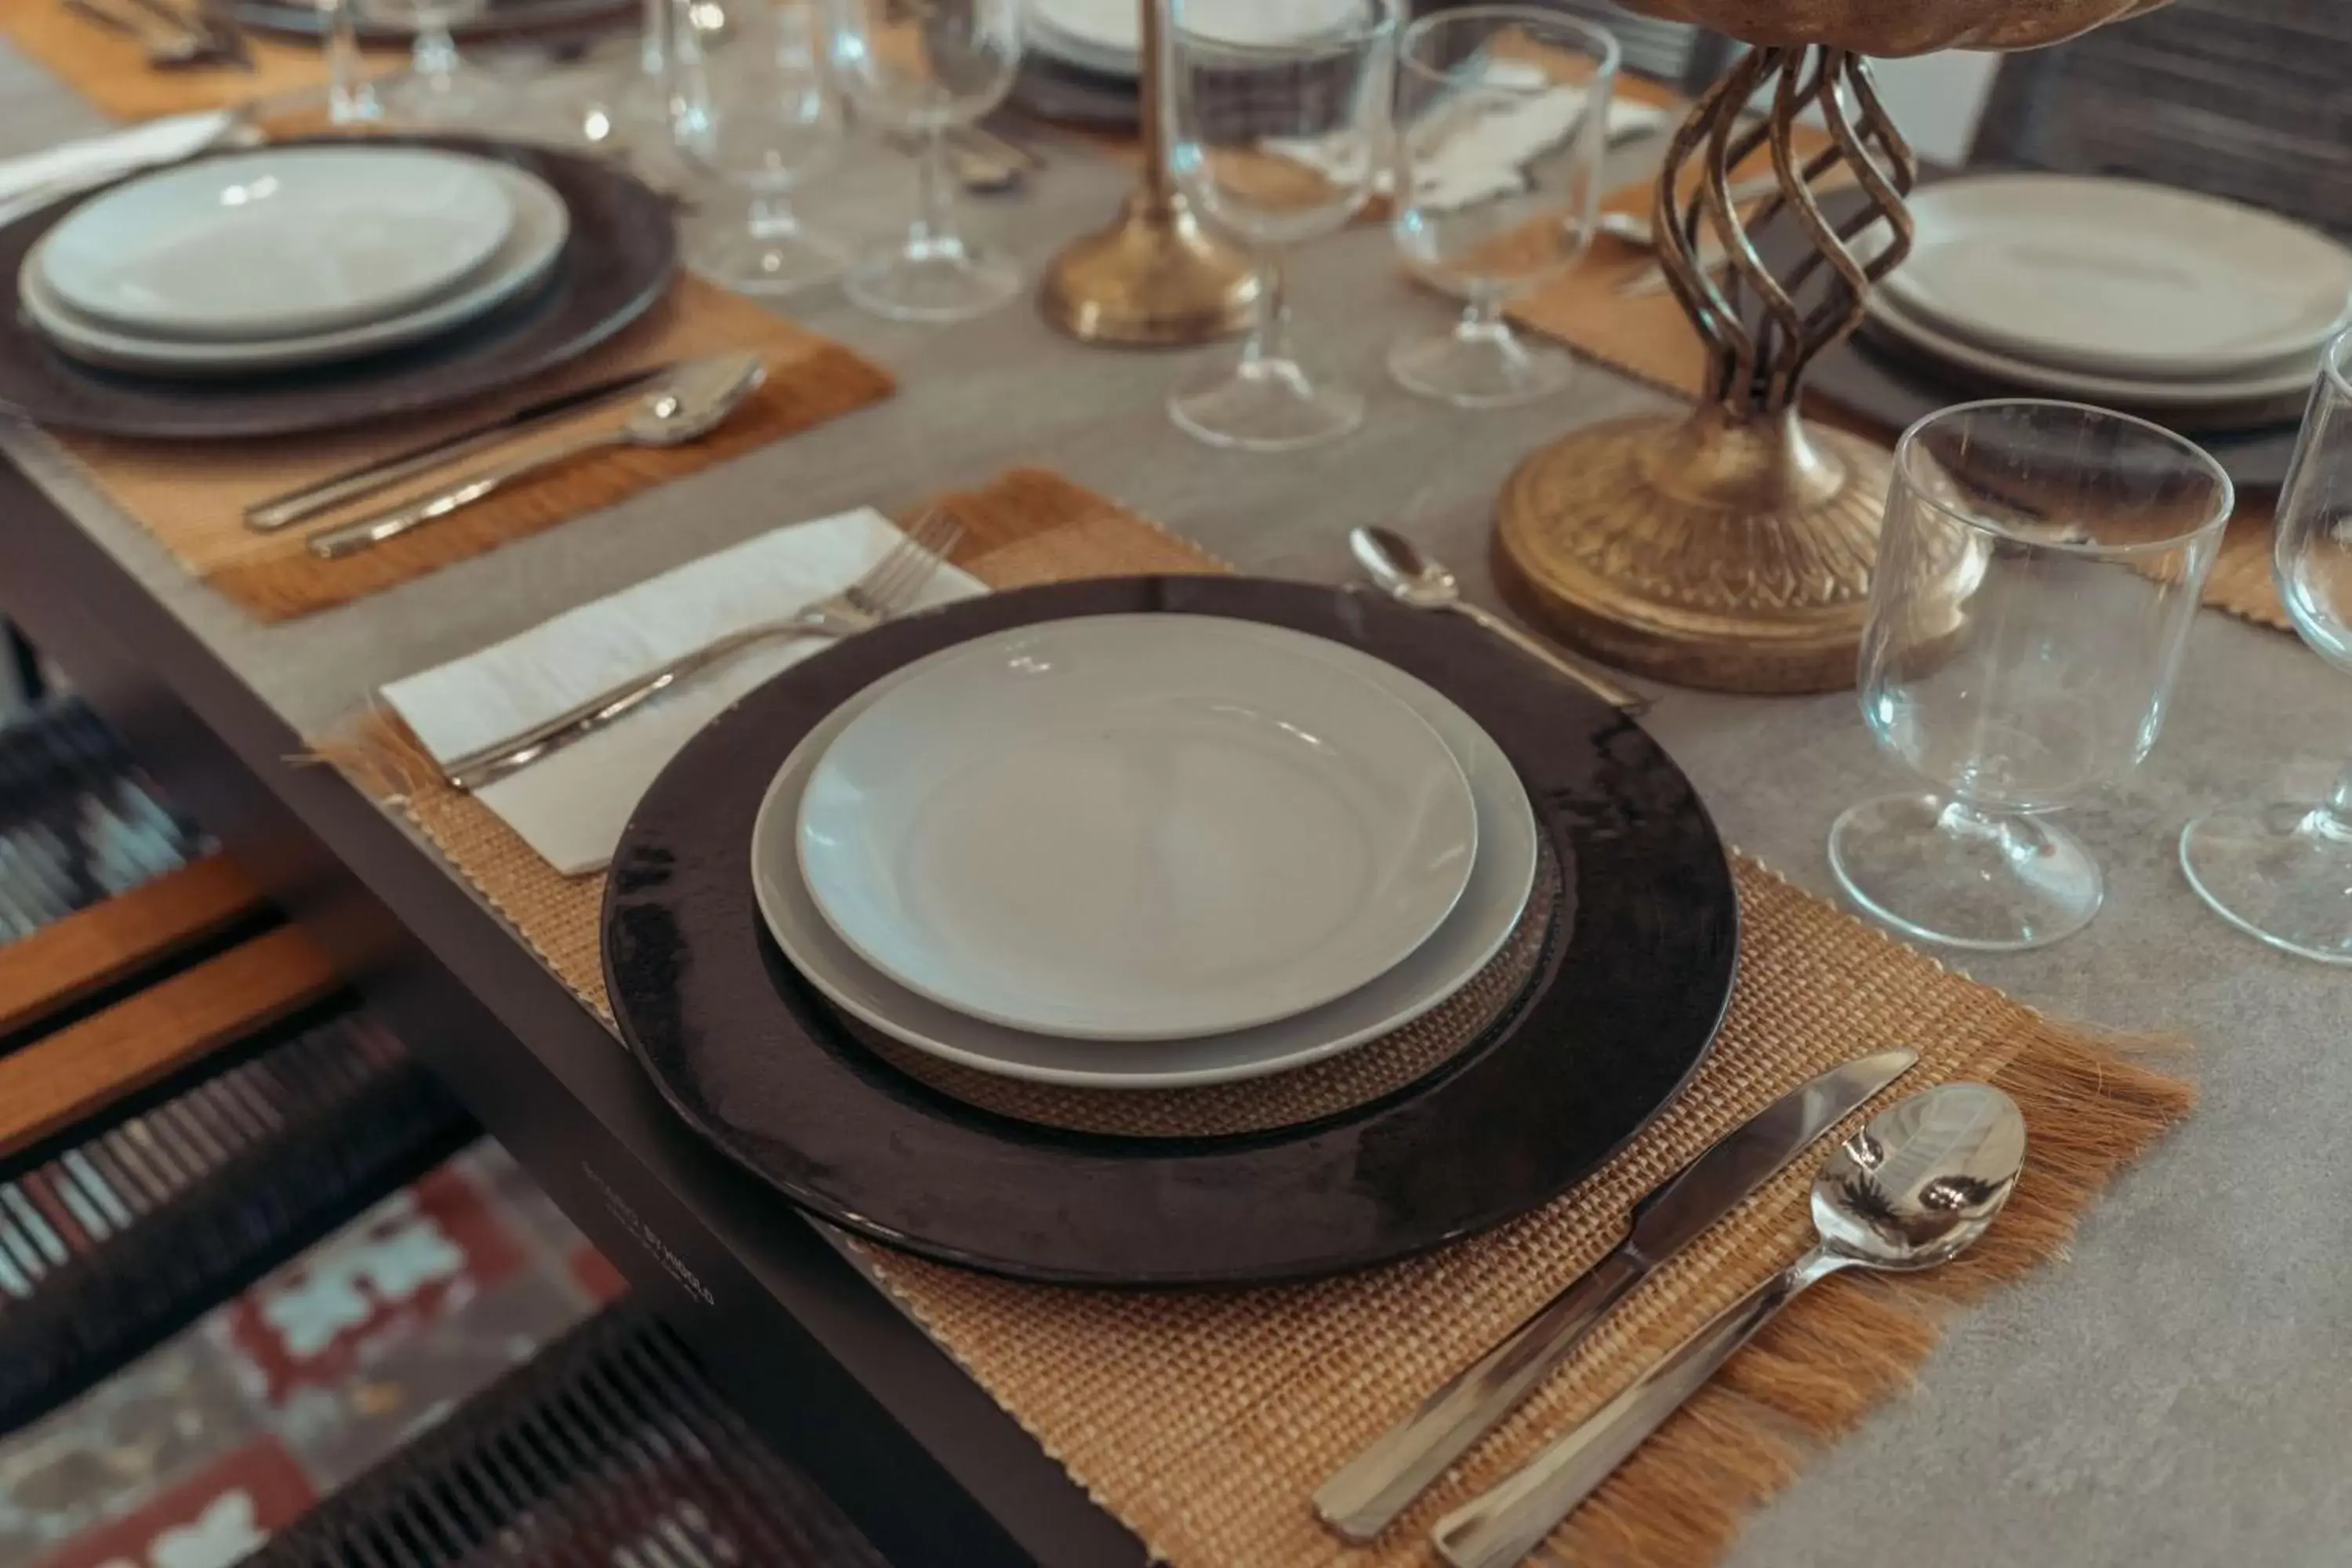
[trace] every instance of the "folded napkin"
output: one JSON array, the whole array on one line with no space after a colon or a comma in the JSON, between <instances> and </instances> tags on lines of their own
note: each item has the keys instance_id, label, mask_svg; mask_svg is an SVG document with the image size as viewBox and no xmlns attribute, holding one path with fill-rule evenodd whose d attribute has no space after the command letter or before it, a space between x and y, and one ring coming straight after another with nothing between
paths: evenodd
<instances>
[{"instance_id":1,"label":"folded napkin","mask_svg":"<svg viewBox=\"0 0 2352 1568\"><path fill-rule=\"evenodd\" d=\"M530 727L726 634L783 616L852 584L899 542L899 531L877 510L863 509L773 531L572 611L479 652L391 684L381 694L436 760L444 763ZM759 649L698 678L613 726L478 792L476 796L564 876L595 871L607 864L639 799L671 757L718 714L769 678L830 645L814 637ZM949 603L984 592L980 583L952 566L941 566L915 602L920 607Z\"/></svg>"},{"instance_id":2,"label":"folded napkin","mask_svg":"<svg viewBox=\"0 0 2352 1568\"><path fill-rule=\"evenodd\" d=\"M68 191L100 184L138 168L187 157L213 143L229 130L232 116L226 110L178 114L0 162L0 222L5 222Z\"/></svg>"},{"instance_id":3,"label":"folded napkin","mask_svg":"<svg viewBox=\"0 0 2352 1568\"><path fill-rule=\"evenodd\" d=\"M1512 100L1460 100L1438 106L1413 132L1414 203L1444 210L1525 189L1524 164L1572 134L1585 112L1587 91L1572 83L1554 83L1551 91ZM1266 149L1342 183L1360 179L1371 150L1366 138L1350 135L1334 138L1278 140L1265 142ZM1612 97L1607 111L1606 134L1611 143L1658 129L1672 120L1667 110L1653 104ZM1524 91L1553 80L1542 66L1527 59L1497 55L1487 59L1480 79L1489 86ZM1380 167L1371 174L1374 194L1392 195L1392 172Z\"/></svg>"}]
</instances>

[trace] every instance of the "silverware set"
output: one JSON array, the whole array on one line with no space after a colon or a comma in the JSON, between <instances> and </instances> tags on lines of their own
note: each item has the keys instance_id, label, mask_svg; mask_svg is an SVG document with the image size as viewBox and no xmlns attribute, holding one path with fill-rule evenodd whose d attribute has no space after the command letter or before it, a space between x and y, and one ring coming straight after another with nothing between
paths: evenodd
<instances>
[{"instance_id":1,"label":"silverware set","mask_svg":"<svg viewBox=\"0 0 2352 1568\"><path fill-rule=\"evenodd\" d=\"M1810 1200L1819 1244L1675 1348L1591 1416L1554 1438L1510 1476L1439 1520L1431 1539L1453 1568L1507 1568L1523 1561L1648 1437L1798 1295L1832 1274L1852 1268L1906 1273L1932 1268L1956 1258L1985 1233L2009 1198L2022 1166L2026 1142L2022 1115L2006 1095L1984 1084L1955 1082L1895 1103L1831 1153L1815 1178ZM1594 1328L1651 1274L1732 1212L1838 1123L1902 1077L1917 1060L1911 1050L1895 1048L1843 1064L1773 1103L1636 1204L1625 1241L1507 1337L1334 1474L1313 1495L1318 1515L1349 1542L1373 1541L1572 1355Z\"/></svg>"},{"instance_id":2,"label":"silverware set","mask_svg":"<svg viewBox=\"0 0 2352 1568\"><path fill-rule=\"evenodd\" d=\"M458 462L635 399L635 405L618 426L598 425L556 445L460 472L423 494L336 523L308 538L310 553L328 560L351 556L467 508L518 482L602 448L628 446L669 447L688 444L716 431L765 381L765 367L758 354L733 353L666 363L535 402L483 424L253 504L245 510L245 523L256 531L274 532L330 513Z\"/></svg>"},{"instance_id":3,"label":"silverware set","mask_svg":"<svg viewBox=\"0 0 2352 1568\"><path fill-rule=\"evenodd\" d=\"M164 70L221 65L249 72L254 67L250 50L236 24L204 7L184 11L163 0L60 0L66 9L102 27L140 42L150 68Z\"/></svg>"}]
</instances>

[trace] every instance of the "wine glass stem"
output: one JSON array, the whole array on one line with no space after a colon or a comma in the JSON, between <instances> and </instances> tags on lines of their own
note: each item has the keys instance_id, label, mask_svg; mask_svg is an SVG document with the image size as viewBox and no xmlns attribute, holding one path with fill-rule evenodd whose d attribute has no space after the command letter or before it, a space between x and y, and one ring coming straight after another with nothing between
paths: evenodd
<instances>
[{"instance_id":1,"label":"wine glass stem","mask_svg":"<svg viewBox=\"0 0 2352 1568\"><path fill-rule=\"evenodd\" d=\"M1283 259L1280 252L1270 247L1262 251L1258 264L1258 284L1251 332L1243 349L1244 368L1262 363L1286 365L1295 363Z\"/></svg>"},{"instance_id":2,"label":"wine glass stem","mask_svg":"<svg viewBox=\"0 0 2352 1568\"><path fill-rule=\"evenodd\" d=\"M446 25L435 25L420 29L413 48L413 70L439 89L446 89L457 63L457 52L453 36Z\"/></svg>"},{"instance_id":3,"label":"wine glass stem","mask_svg":"<svg viewBox=\"0 0 2352 1568\"><path fill-rule=\"evenodd\" d=\"M356 35L355 0L329 0L326 52L330 75L328 93L329 121L336 126L378 121L383 114L372 83L365 75Z\"/></svg>"},{"instance_id":4,"label":"wine glass stem","mask_svg":"<svg viewBox=\"0 0 2352 1568\"><path fill-rule=\"evenodd\" d=\"M2305 832L2352 851L2352 762L2347 762L2329 794L2304 823Z\"/></svg>"},{"instance_id":5,"label":"wine glass stem","mask_svg":"<svg viewBox=\"0 0 2352 1568\"><path fill-rule=\"evenodd\" d=\"M954 184L949 163L945 126L934 125L927 131L918 162L919 178L919 207L910 235L910 249L934 254L950 254L960 248Z\"/></svg>"},{"instance_id":6,"label":"wine glass stem","mask_svg":"<svg viewBox=\"0 0 2352 1568\"><path fill-rule=\"evenodd\" d=\"M1468 291L1465 309L1455 329L1457 337L1466 342L1495 342L1509 336L1509 328L1503 317L1504 297L1493 289L1473 285Z\"/></svg>"},{"instance_id":7,"label":"wine glass stem","mask_svg":"<svg viewBox=\"0 0 2352 1568\"><path fill-rule=\"evenodd\" d=\"M753 195L749 202L748 228L754 237L764 239L786 238L797 236L801 231L801 225L788 198L781 195L762 194Z\"/></svg>"}]
</instances>

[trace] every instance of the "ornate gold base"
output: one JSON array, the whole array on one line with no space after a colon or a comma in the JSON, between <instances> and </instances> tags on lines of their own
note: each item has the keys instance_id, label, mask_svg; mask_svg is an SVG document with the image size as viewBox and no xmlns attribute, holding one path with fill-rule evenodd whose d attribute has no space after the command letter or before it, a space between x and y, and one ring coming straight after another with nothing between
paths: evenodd
<instances>
[{"instance_id":1,"label":"ornate gold base","mask_svg":"<svg viewBox=\"0 0 2352 1568\"><path fill-rule=\"evenodd\" d=\"M1048 266L1040 287L1039 307L1047 322L1082 342L1138 346L1178 346L1202 343L1237 334L1247 327L1259 285L1250 259L1206 233L1174 192L1160 199L1145 186L1131 193L1114 226L1070 243Z\"/></svg>"},{"instance_id":2,"label":"ornate gold base","mask_svg":"<svg viewBox=\"0 0 2352 1568\"><path fill-rule=\"evenodd\" d=\"M1838 689L1853 685L1888 474L1888 455L1869 442L1794 418L1737 425L1710 409L1691 416L1640 416L1581 429L1528 457L1508 480L1500 498L1496 554L1498 580L1520 606L1601 660L1674 683L1730 691L1787 693Z\"/></svg>"}]
</instances>

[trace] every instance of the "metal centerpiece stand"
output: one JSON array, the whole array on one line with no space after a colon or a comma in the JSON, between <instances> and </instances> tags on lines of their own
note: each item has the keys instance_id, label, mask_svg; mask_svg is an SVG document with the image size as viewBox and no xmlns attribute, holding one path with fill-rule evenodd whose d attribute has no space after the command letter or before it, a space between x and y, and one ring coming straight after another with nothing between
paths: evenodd
<instances>
[{"instance_id":1,"label":"metal centerpiece stand","mask_svg":"<svg viewBox=\"0 0 2352 1568\"><path fill-rule=\"evenodd\" d=\"M1853 683L1890 459L1879 445L1806 422L1798 408L1808 365L1861 325L1867 292L1907 255L1913 228L1905 207L1916 163L1874 93L1868 56L1904 57L1952 47L2006 50L2042 47L2163 4L2166 0L1623 0L1633 10L1717 29L1751 46L1681 125L1658 181L1654 218L1667 279L1709 353L1706 381L1695 413L1624 418L1582 428L1529 456L1506 483L1498 502L1496 562L1506 590L1573 644L1610 662L1675 683L1753 693L1832 690ZM1732 172L1767 148L1780 190L1748 216L1729 200ZM1778 216L1798 226L1805 254L1777 271L1760 257L1753 237ZM1829 143L1808 158L1796 150L1797 124L1816 109ZM1833 222L1818 197L1831 184L1854 185L1860 203ZM1699 260L1716 242L1729 258L1719 280ZM1751 121L1748 106L1769 91L1769 110Z\"/></svg>"},{"instance_id":2,"label":"metal centerpiece stand","mask_svg":"<svg viewBox=\"0 0 2352 1568\"><path fill-rule=\"evenodd\" d=\"M1047 267L1039 291L1039 308L1048 322L1082 342L1130 346L1180 346L1204 342L1241 332L1248 324L1260 284L1250 258L1204 229L1171 176L1161 105L1169 89L1165 0L1140 0L1139 110L1142 171L1114 223L1066 247Z\"/></svg>"}]
</instances>

